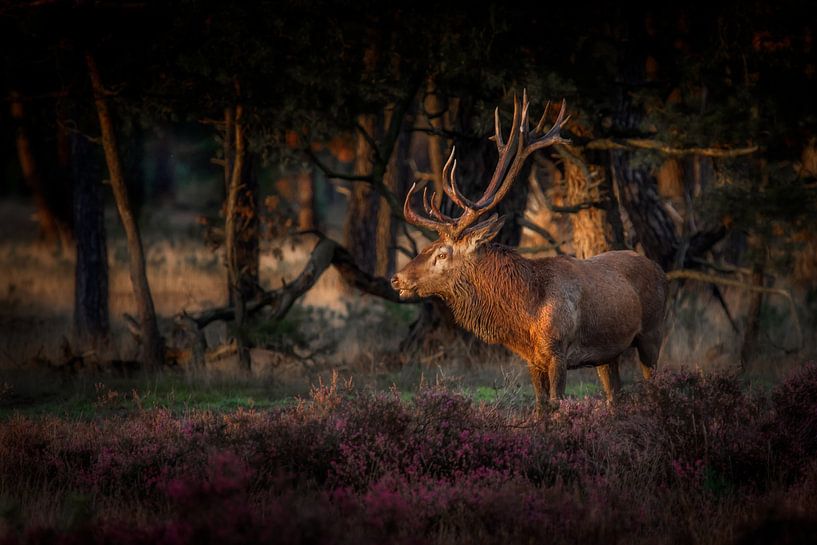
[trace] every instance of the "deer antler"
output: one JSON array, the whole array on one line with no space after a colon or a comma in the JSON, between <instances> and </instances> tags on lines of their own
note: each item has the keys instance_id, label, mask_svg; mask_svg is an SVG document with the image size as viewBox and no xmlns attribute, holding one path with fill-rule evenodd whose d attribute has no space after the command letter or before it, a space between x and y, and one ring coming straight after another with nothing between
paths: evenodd
<instances>
[{"instance_id":1,"label":"deer antler","mask_svg":"<svg viewBox=\"0 0 817 545\"><path fill-rule=\"evenodd\" d=\"M499 110L495 108L495 134L492 138L496 143L499 156L496 168L489 184L481 198L474 202L463 195L457 186L455 148L442 170L443 190L452 202L464 210L458 218L452 218L442 213L435 204L434 194L428 202L425 190L423 197L426 213L436 219L422 218L411 210L410 201L415 185L410 189L407 195L404 207L404 213L408 222L435 230L452 238L456 238L483 216L498 205L508 192L528 156L535 151L557 143L566 142L560 135L560 129L569 121L569 116L565 117L566 103L563 99L560 111L555 122L547 132L543 131L550 103L548 101L543 114L535 128L531 131L528 117L529 103L525 90L520 108L519 100L514 96L514 111L511 129L507 142L503 141Z\"/></svg>"}]
</instances>

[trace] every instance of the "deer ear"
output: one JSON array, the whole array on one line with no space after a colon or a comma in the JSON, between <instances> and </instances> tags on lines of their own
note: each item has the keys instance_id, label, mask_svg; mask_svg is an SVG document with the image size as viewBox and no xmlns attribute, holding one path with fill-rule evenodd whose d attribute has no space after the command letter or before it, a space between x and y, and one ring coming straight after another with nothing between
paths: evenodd
<instances>
[{"instance_id":1,"label":"deer ear","mask_svg":"<svg viewBox=\"0 0 817 545\"><path fill-rule=\"evenodd\" d=\"M505 216L500 217L495 213L487 219L467 229L463 234L463 240L466 241L470 249L474 249L479 246L488 242L495 238L503 226L505 221Z\"/></svg>"}]
</instances>

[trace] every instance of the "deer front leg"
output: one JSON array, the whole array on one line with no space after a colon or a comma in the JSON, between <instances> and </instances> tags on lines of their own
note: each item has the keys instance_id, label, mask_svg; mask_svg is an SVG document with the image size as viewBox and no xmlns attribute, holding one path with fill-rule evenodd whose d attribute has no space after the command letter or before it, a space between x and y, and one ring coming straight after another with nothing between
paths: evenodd
<instances>
[{"instance_id":1,"label":"deer front leg","mask_svg":"<svg viewBox=\"0 0 817 545\"><path fill-rule=\"evenodd\" d=\"M619 368L619 357L615 357L607 362L596 367L597 373L607 398L608 403L613 403L621 387Z\"/></svg>"},{"instance_id":2,"label":"deer front leg","mask_svg":"<svg viewBox=\"0 0 817 545\"><path fill-rule=\"evenodd\" d=\"M537 416L542 416L545 412L547 400L550 390L550 384L547 367L543 364L528 363L535 396L535 411Z\"/></svg>"},{"instance_id":3,"label":"deer front leg","mask_svg":"<svg viewBox=\"0 0 817 545\"><path fill-rule=\"evenodd\" d=\"M566 375L567 367L566 360L558 355L550 359L548 368L549 384L550 389L549 394L549 398L551 402L555 402L564 397L566 382Z\"/></svg>"}]
</instances>

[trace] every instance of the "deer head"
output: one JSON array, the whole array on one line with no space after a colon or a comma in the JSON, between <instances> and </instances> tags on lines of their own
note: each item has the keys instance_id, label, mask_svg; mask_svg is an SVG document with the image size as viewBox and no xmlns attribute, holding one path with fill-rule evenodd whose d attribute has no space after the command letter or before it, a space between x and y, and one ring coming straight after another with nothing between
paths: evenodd
<instances>
[{"instance_id":1,"label":"deer head","mask_svg":"<svg viewBox=\"0 0 817 545\"><path fill-rule=\"evenodd\" d=\"M560 130L567 122L564 100L554 125L544 133L544 128L548 107L533 130L529 127L527 94L523 93L521 108L518 99L514 96L514 112L511 130L507 142L503 139L498 107L495 111L495 141L499 155L498 163L487 188L481 198L472 202L460 192L456 180L457 163L454 148L442 171L443 191L455 205L463 210L457 218L444 214L435 203L435 193L429 198L427 188L424 188L422 198L426 216L421 216L412 209L411 200L416 188L416 183L409 190L404 205L404 215L408 223L436 231L440 238L427 247L391 279L392 286L399 292L401 298L451 294L458 279L468 269L477 266L480 249L497 235L504 222L496 213L488 215L507 194L528 156L534 151L565 141L560 136Z\"/></svg>"}]
</instances>

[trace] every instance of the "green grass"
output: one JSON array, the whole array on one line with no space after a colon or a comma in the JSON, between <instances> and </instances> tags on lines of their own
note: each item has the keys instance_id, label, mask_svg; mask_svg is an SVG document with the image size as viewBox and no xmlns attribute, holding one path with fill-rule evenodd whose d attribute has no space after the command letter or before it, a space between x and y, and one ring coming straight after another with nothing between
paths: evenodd
<instances>
[{"instance_id":1,"label":"green grass","mask_svg":"<svg viewBox=\"0 0 817 545\"><path fill-rule=\"evenodd\" d=\"M305 395L307 391L295 391L271 384L235 380L213 381L195 381L173 376L160 376L131 379L78 379L70 383L56 384L40 384L32 378L11 382L5 381L10 387L0 399L0 420L18 413L30 416L56 415L69 418L89 419L159 408L167 409L175 413L197 411L230 412L242 408L268 409L294 403L298 395Z\"/></svg>"},{"instance_id":2,"label":"green grass","mask_svg":"<svg viewBox=\"0 0 817 545\"><path fill-rule=\"evenodd\" d=\"M287 406L309 396L309 386L306 382L299 384L282 384L262 379L173 374L169 373L128 378L89 375L70 378L33 373L24 376L0 377L0 421L19 413L28 416L55 416L86 420L161 408L179 414L195 411L226 413L242 408L264 410ZM410 402L418 390L428 385L439 384L472 398L476 403L526 406L533 405L533 390L524 369L520 368L517 375L501 377L492 369L451 374L435 375L434 371L417 366L407 366L397 371L376 373L352 373L354 387L386 391L395 388L403 401ZM594 373L570 373L568 377L566 396L573 398L597 397L602 394ZM326 372L321 377L325 385L331 380ZM344 381L349 378L343 375L340 380Z\"/></svg>"}]
</instances>

